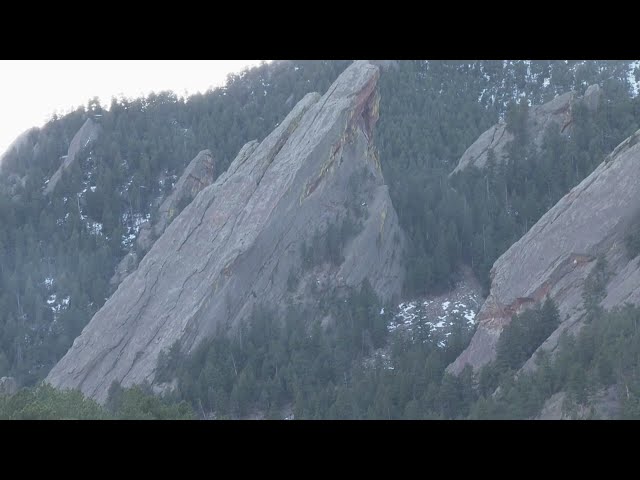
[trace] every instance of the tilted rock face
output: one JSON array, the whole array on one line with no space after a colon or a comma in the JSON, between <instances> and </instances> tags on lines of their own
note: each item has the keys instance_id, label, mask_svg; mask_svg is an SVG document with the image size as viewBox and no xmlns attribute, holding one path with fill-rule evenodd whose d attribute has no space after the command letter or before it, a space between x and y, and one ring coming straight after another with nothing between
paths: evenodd
<instances>
[{"instance_id":1,"label":"tilted rock face","mask_svg":"<svg viewBox=\"0 0 640 480\"><path fill-rule=\"evenodd\" d=\"M86 147L92 142L96 140L101 130L101 126L89 117L73 138L69 146L67 155L63 162L56 172L51 177L44 190L45 196L53 192L57 184L62 177L62 172L74 163L79 152Z\"/></svg>"},{"instance_id":2,"label":"tilted rock face","mask_svg":"<svg viewBox=\"0 0 640 480\"><path fill-rule=\"evenodd\" d=\"M571 334L579 330L584 314L582 296L584 280L594 266L597 255L605 255L611 275L607 288L607 295L601 304L607 309L628 302L640 305L640 257L629 259L624 243L625 236L640 220L640 130L618 146L595 171L566 195L550 210L517 242L495 262L491 272L492 285L490 293L478 315L479 325L470 345L447 369L458 374L468 362L475 370L495 359L497 342L503 327L510 322L512 315L538 303L548 295L558 304L562 324L539 348L552 351L556 348L561 333L567 329ZM524 366L525 371L535 367L534 354Z\"/></svg>"},{"instance_id":3,"label":"tilted rock face","mask_svg":"<svg viewBox=\"0 0 640 480\"><path fill-rule=\"evenodd\" d=\"M177 208L179 207L181 202L191 201L201 190L208 186L213 182L215 173L215 165L213 157L209 150L203 150L191 161L175 185L174 190L159 207L159 217L158 221L154 226L154 230L157 237L162 234L171 220L175 217Z\"/></svg>"},{"instance_id":4,"label":"tilted rock face","mask_svg":"<svg viewBox=\"0 0 640 480\"><path fill-rule=\"evenodd\" d=\"M296 299L287 281L291 273L307 280L316 273L304 270L301 252L302 243L310 244L315 230L323 231L357 207L364 210L363 228L344 246L342 264L318 266L328 286L359 286L366 277L378 295L386 299L399 293L404 275L401 258L406 243L384 182L371 135L378 116L378 67L360 60L345 70L325 95L307 94L284 120L260 145L256 140L245 145L230 166L212 185L202 190L168 227L132 274L128 276L83 331L64 358L53 369L46 380L58 388L77 388L101 402L105 401L110 384L115 380L125 386L153 380L159 353L177 341L187 354L205 339L248 317L254 306L262 304L278 308Z\"/></svg>"},{"instance_id":5,"label":"tilted rock face","mask_svg":"<svg viewBox=\"0 0 640 480\"><path fill-rule=\"evenodd\" d=\"M118 264L115 269L114 274L110 280L110 285L114 287L120 284L131 272L135 270L138 264L138 254L133 250L127 253Z\"/></svg>"},{"instance_id":6,"label":"tilted rock face","mask_svg":"<svg viewBox=\"0 0 640 480\"><path fill-rule=\"evenodd\" d=\"M144 252L148 251L153 244L155 239L160 236L177 213L178 209L182 207L181 203L190 202L203 189L213 183L215 172L215 165L213 157L209 150L203 150L190 162L167 198L160 204L158 212L158 219L153 228L148 222L141 226L136 242L137 247ZM110 280L111 286L116 286L137 267L139 261L138 254L132 250L123 258L117 266L114 274Z\"/></svg>"},{"instance_id":7,"label":"tilted rock face","mask_svg":"<svg viewBox=\"0 0 640 480\"><path fill-rule=\"evenodd\" d=\"M557 123L563 135L569 132L572 121L572 106L577 101L582 101L591 110L596 110L601 95L601 91L598 85L590 85L582 98L576 96L574 92L568 92L555 98L549 102L539 106L530 107L527 122L527 128L535 145L539 147L542 143L546 129L551 122ZM505 121L501 121L486 131L465 151L456 167L450 175L457 173L472 165L478 168L482 168L487 164L488 150L493 149L497 161L501 161L507 154L507 145L514 138L512 133L507 130Z\"/></svg>"}]
</instances>

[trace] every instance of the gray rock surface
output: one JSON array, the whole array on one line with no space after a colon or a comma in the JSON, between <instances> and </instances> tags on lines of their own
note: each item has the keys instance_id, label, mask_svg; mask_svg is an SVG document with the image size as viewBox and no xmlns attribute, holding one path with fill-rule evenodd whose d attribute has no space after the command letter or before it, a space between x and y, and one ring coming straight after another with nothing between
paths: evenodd
<instances>
[{"instance_id":1,"label":"gray rock surface","mask_svg":"<svg viewBox=\"0 0 640 480\"><path fill-rule=\"evenodd\" d=\"M128 276L86 327L65 356L52 370L46 380L59 388L76 388L104 403L111 381L119 381L125 387L145 381L153 382L159 353L178 341L183 352L189 353L202 341L248 317L254 306L262 304L281 309L289 302L314 300L298 293L314 281L329 288L360 285L366 277L383 300L399 294L405 273L401 261L405 242L383 178L372 135L378 116L377 67L365 61L357 61L344 71L324 95L307 94L273 132L261 142L249 142L215 183L201 191L169 226L141 262L137 270ZM315 230L323 231L358 208L364 211L362 228L343 248L344 261L339 265L323 264L308 272L303 268L301 246L310 243ZM291 292L287 283L290 273L302 279L296 292ZM327 281L313 278L321 273Z\"/></svg>"},{"instance_id":2,"label":"gray rock surface","mask_svg":"<svg viewBox=\"0 0 640 480\"><path fill-rule=\"evenodd\" d=\"M191 202L200 191L213 183L215 172L215 164L210 150L203 150L190 162L175 185L173 190L165 200L159 206L157 222L152 226L147 222L141 226L136 239L137 251L146 252L151 248L156 238L163 234L170 221L177 215L179 208ZM124 257L116 267L115 272L110 281L111 286L118 286L126 276L136 269L140 260L136 251L132 250Z\"/></svg>"},{"instance_id":3,"label":"gray rock surface","mask_svg":"<svg viewBox=\"0 0 640 480\"><path fill-rule=\"evenodd\" d=\"M587 108L590 110L595 111L598 107L602 92L601 88L596 84L594 84L589 86L585 92L584 96L582 100Z\"/></svg>"},{"instance_id":4,"label":"gray rock surface","mask_svg":"<svg viewBox=\"0 0 640 480\"><path fill-rule=\"evenodd\" d=\"M159 208L159 218L154 227L155 236L160 236L177 213L181 203L190 203L193 198L203 189L212 184L215 177L215 165L213 157L209 150L203 150L190 162L179 179L170 195L163 201Z\"/></svg>"},{"instance_id":5,"label":"gray rock surface","mask_svg":"<svg viewBox=\"0 0 640 480\"><path fill-rule=\"evenodd\" d=\"M539 147L542 143L546 129L551 122L556 122L564 135L571 131L570 126L572 122L572 108L575 102L582 101L591 110L596 110L601 94L599 85L591 85L586 91L582 98L576 96L574 92L567 92L542 105L530 107L527 122L527 128L535 145ZM482 168L487 164L488 151L492 148L497 162L502 161L507 154L507 145L515 137L507 130L505 121L501 121L482 134L464 153L460 159L458 164L450 175L457 173L472 165L478 168Z\"/></svg>"},{"instance_id":6,"label":"gray rock surface","mask_svg":"<svg viewBox=\"0 0 640 480\"><path fill-rule=\"evenodd\" d=\"M541 345L541 349L554 351L561 333L566 330L573 334L579 330L583 316L582 293L585 279L595 264L597 254L605 255L611 275L603 305L607 309L626 302L640 304L640 258L629 259L623 240L631 227L640 221L640 130L623 142L583 181L566 195L533 226L527 233L496 261L491 271L491 290L478 315L478 328L468 348L448 368L448 372L459 373L467 362L476 370L495 358L497 341L504 326L510 322L512 315L538 303L548 295L557 303L562 321L560 327ZM535 366L533 355L523 367L527 371Z\"/></svg>"},{"instance_id":7,"label":"gray rock surface","mask_svg":"<svg viewBox=\"0 0 640 480\"><path fill-rule=\"evenodd\" d=\"M15 394L18 390L18 385L16 381L13 377L2 377L0 380L0 396L5 395L11 395Z\"/></svg>"},{"instance_id":8,"label":"gray rock surface","mask_svg":"<svg viewBox=\"0 0 640 480\"><path fill-rule=\"evenodd\" d=\"M135 251L129 251L123 258L116 267L114 274L110 280L110 285L115 286L119 285L131 272L135 270L138 264L138 257Z\"/></svg>"},{"instance_id":9,"label":"gray rock surface","mask_svg":"<svg viewBox=\"0 0 640 480\"><path fill-rule=\"evenodd\" d=\"M51 194L62 177L62 172L71 166L75 161L79 152L88 146L92 142L96 140L101 130L101 126L89 117L85 122L70 142L67 155L58 169L51 177L44 190L45 195Z\"/></svg>"}]
</instances>

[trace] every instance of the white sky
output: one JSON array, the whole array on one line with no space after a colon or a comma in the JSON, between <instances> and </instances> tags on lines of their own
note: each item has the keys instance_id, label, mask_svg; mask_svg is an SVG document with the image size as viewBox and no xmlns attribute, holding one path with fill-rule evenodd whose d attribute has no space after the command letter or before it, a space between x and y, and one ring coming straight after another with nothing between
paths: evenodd
<instances>
[{"instance_id":1,"label":"white sky","mask_svg":"<svg viewBox=\"0 0 640 480\"><path fill-rule=\"evenodd\" d=\"M20 133L34 126L41 127L49 120L54 112L64 114L82 105L86 106L89 99L98 97L103 107L108 108L112 97L123 95L129 99L165 90L172 90L179 96L205 91L210 87L216 87L224 84L227 74L239 72L248 66L258 65L261 60L0 60L0 157Z\"/></svg>"}]
</instances>

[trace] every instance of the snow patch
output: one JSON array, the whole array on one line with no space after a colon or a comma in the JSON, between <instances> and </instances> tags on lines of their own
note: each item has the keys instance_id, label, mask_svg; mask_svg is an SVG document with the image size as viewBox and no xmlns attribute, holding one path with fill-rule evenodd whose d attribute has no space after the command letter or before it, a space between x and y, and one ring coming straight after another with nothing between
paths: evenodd
<instances>
[{"instance_id":1,"label":"snow patch","mask_svg":"<svg viewBox=\"0 0 640 480\"><path fill-rule=\"evenodd\" d=\"M446 347L448 338L454 330L462 328L463 333L469 333L475 325L475 317L481 303L480 292L462 282L456 288L449 293L435 297L402 302L398 306L396 311L387 326L388 331L393 334L405 334L414 341L420 339L424 342L435 341L437 346Z\"/></svg>"}]
</instances>

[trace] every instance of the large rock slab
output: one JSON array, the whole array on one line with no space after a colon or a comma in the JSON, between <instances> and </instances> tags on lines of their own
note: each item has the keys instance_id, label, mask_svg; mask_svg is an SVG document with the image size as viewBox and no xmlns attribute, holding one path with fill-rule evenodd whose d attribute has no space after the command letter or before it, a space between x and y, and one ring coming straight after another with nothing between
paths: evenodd
<instances>
[{"instance_id":1,"label":"large rock slab","mask_svg":"<svg viewBox=\"0 0 640 480\"><path fill-rule=\"evenodd\" d=\"M59 388L76 388L103 403L111 383L116 380L126 387L145 381L153 382L159 353L177 342L186 354L211 335L223 333L247 317L255 306L262 304L282 309L289 302L314 300L291 289L289 276L305 279L321 273L315 284L330 288L345 286L358 287L366 278L383 300L399 294L405 274L401 261L405 242L382 175L372 136L378 116L378 66L359 60L346 69L323 96L308 93L264 141L246 143L230 166L212 185L206 188L174 219L131 275L127 277L74 342L73 346L47 377L47 381ZM338 266L327 262L308 271L301 256L302 245L310 245L315 232L324 232L359 209L362 225L344 245Z\"/></svg>"},{"instance_id":2,"label":"large rock slab","mask_svg":"<svg viewBox=\"0 0 640 480\"><path fill-rule=\"evenodd\" d=\"M582 294L585 279L595 264L596 257L602 254L607 259L611 277L607 287L607 295L601 304L607 309L628 302L640 305L640 258L630 259L624 245L624 239L630 229L640 221L640 130L623 142L583 181L566 195L533 226L527 233L496 261L491 271L491 290L478 315L478 328L468 348L448 367L448 371L458 373L469 363L475 370L495 359L497 342L504 327L510 322L513 315L540 302L548 295L558 304L562 324L539 348L549 351L554 350L563 331L574 333L579 330L584 313ZM526 371L535 367L534 356L523 367Z\"/></svg>"},{"instance_id":3,"label":"large rock slab","mask_svg":"<svg viewBox=\"0 0 640 480\"><path fill-rule=\"evenodd\" d=\"M136 269L140 260L138 252L146 252L150 249L154 242L165 230L168 225L185 205L190 203L201 190L213 183L215 176L215 164L212 154L209 150L203 150L190 162L175 185L171 193L161 203L158 210L158 219L152 227L147 221L140 228L136 242L137 248L127 253L116 267L115 272L109 283L114 287L120 284L130 273Z\"/></svg>"}]
</instances>

